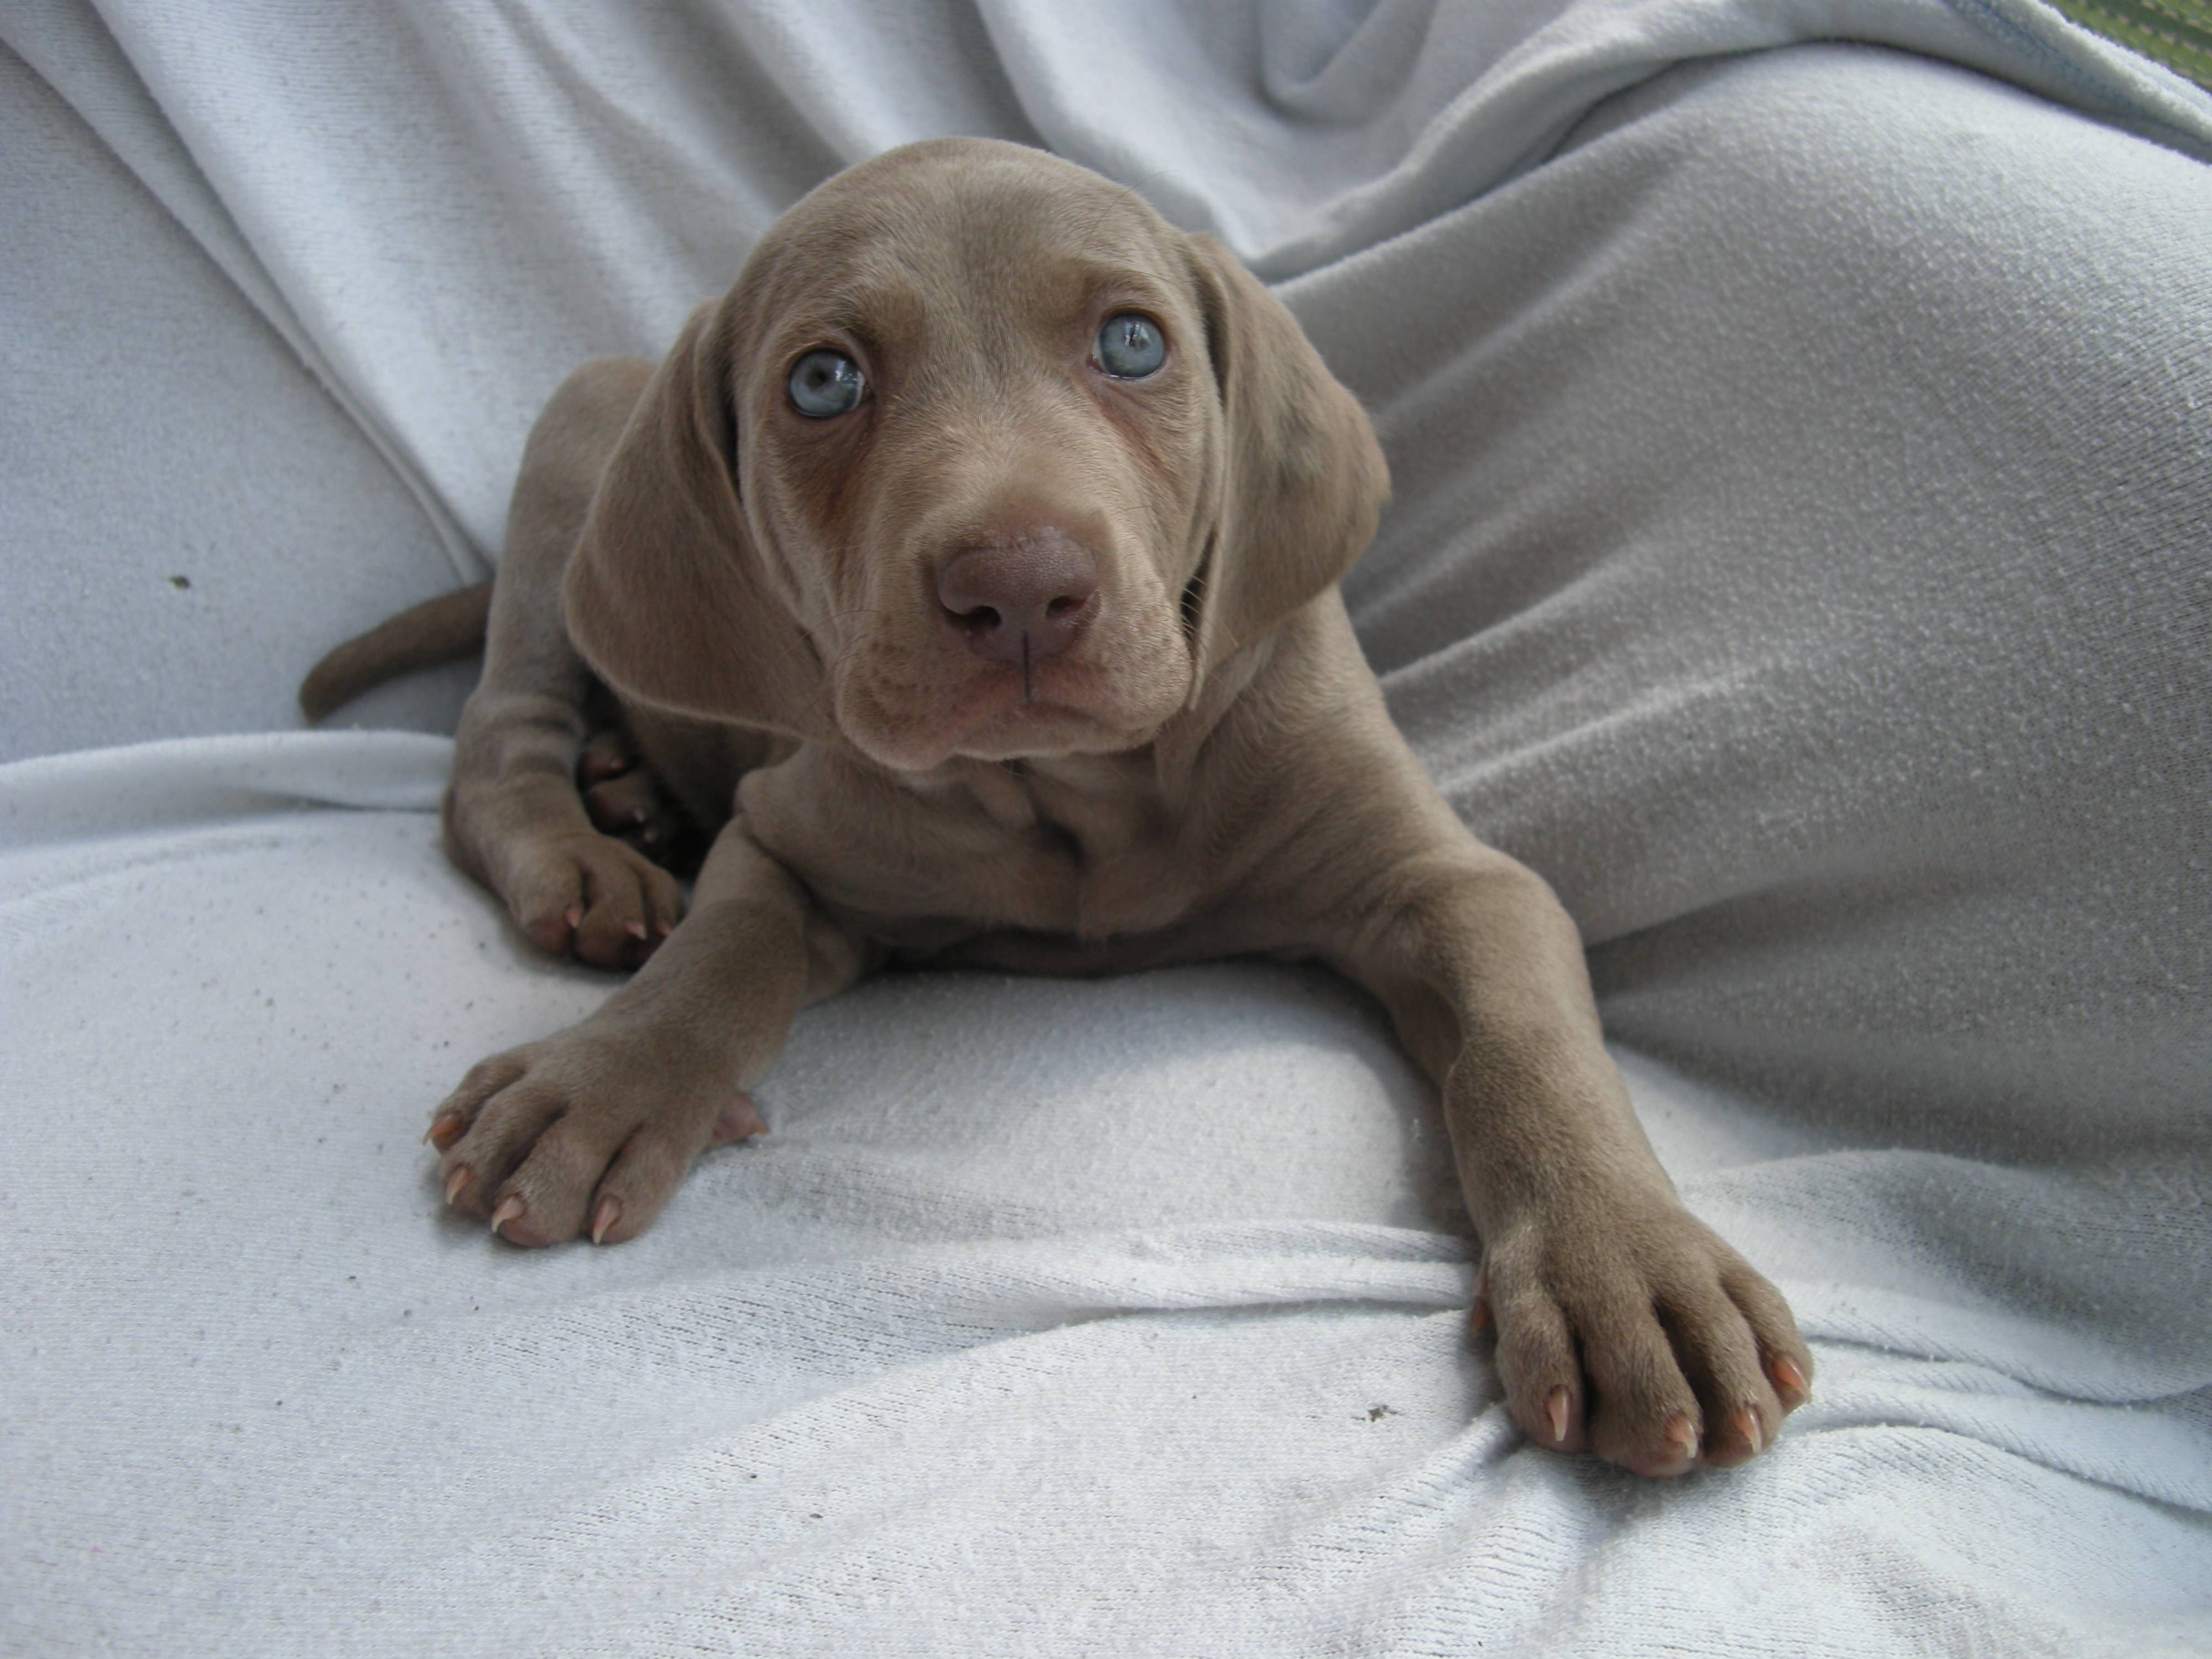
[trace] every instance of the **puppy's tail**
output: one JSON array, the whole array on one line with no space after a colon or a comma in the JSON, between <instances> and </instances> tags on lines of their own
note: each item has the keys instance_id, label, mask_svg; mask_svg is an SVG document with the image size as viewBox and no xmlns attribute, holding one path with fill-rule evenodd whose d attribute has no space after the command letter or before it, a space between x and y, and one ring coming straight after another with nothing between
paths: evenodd
<instances>
[{"instance_id":1,"label":"puppy's tail","mask_svg":"<svg viewBox=\"0 0 2212 1659\"><path fill-rule=\"evenodd\" d=\"M489 617L491 584L489 580L441 595L411 607L326 653L303 678L297 698L309 724L319 723L333 711L390 678L464 657L483 648Z\"/></svg>"}]
</instances>

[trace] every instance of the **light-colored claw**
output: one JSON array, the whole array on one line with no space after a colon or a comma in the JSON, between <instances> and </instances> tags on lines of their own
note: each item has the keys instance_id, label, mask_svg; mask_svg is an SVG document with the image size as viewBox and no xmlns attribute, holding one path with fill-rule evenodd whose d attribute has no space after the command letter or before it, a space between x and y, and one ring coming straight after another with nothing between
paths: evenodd
<instances>
[{"instance_id":1,"label":"light-colored claw","mask_svg":"<svg viewBox=\"0 0 2212 1659\"><path fill-rule=\"evenodd\" d=\"M466 1165L457 1165L448 1176L445 1187L445 1200L449 1206L453 1203L458 1194L471 1178L471 1173Z\"/></svg>"},{"instance_id":2,"label":"light-colored claw","mask_svg":"<svg viewBox=\"0 0 2212 1659\"><path fill-rule=\"evenodd\" d=\"M767 1125L749 1096L741 1093L732 1096L718 1113L713 1132L713 1144L720 1145L734 1139L746 1139L767 1133Z\"/></svg>"},{"instance_id":3,"label":"light-colored claw","mask_svg":"<svg viewBox=\"0 0 2212 1659\"><path fill-rule=\"evenodd\" d=\"M1770 1373L1786 1407L1796 1407L1809 1395L1809 1382L1803 1371L1787 1356L1777 1355L1770 1362Z\"/></svg>"},{"instance_id":4,"label":"light-colored claw","mask_svg":"<svg viewBox=\"0 0 2212 1659\"><path fill-rule=\"evenodd\" d=\"M1665 1438L1678 1448L1686 1457L1694 1459L1698 1452L1698 1437L1695 1426L1686 1415L1678 1414L1668 1422L1664 1432Z\"/></svg>"},{"instance_id":5,"label":"light-colored claw","mask_svg":"<svg viewBox=\"0 0 2212 1659\"><path fill-rule=\"evenodd\" d=\"M596 1245L602 1243L605 1235L620 1219L621 1206L618 1200L610 1195L600 1198L594 1208L590 1230L591 1241Z\"/></svg>"},{"instance_id":6,"label":"light-colored claw","mask_svg":"<svg viewBox=\"0 0 2212 1659\"><path fill-rule=\"evenodd\" d=\"M1754 1455L1763 1450L1765 1443L1758 1414L1752 1407L1746 1406L1738 1408L1730 1419L1733 1425L1748 1443Z\"/></svg>"},{"instance_id":7,"label":"light-colored claw","mask_svg":"<svg viewBox=\"0 0 2212 1659\"><path fill-rule=\"evenodd\" d=\"M1563 1444L1567 1437L1570 1407L1570 1395L1566 1387L1561 1386L1552 1389L1547 1397L1546 1410L1554 1444Z\"/></svg>"},{"instance_id":8,"label":"light-colored claw","mask_svg":"<svg viewBox=\"0 0 2212 1659\"><path fill-rule=\"evenodd\" d=\"M506 1222L520 1218L525 1212L524 1201L518 1196L511 1194L501 1200L489 1218L489 1229L495 1233Z\"/></svg>"}]
</instances>

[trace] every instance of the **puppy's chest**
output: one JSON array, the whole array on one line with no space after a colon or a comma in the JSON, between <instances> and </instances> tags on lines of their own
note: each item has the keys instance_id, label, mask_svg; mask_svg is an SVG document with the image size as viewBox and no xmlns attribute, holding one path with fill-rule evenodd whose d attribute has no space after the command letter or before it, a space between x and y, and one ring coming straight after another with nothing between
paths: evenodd
<instances>
[{"instance_id":1,"label":"puppy's chest","mask_svg":"<svg viewBox=\"0 0 2212 1659\"><path fill-rule=\"evenodd\" d=\"M1184 920L1203 900L1207 881L1188 853L1187 827L1169 807L1140 758L1118 756L1065 757L1047 763L956 762L920 778L888 779L818 751L804 751L787 763L744 778L738 799L756 838L845 921L896 949L932 951L1008 928L1095 941L1161 932Z\"/></svg>"}]
</instances>

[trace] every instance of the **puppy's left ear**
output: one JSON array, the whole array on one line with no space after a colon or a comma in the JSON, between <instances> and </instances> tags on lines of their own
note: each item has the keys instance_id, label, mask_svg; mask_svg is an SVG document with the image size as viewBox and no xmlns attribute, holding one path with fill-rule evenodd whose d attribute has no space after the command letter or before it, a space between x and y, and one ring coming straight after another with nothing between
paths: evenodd
<instances>
[{"instance_id":1,"label":"puppy's left ear","mask_svg":"<svg viewBox=\"0 0 2212 1659\"><path fill-rule=\"evenodd\" d=\"M1198 580L1198 679L1254 642L1340 579L1371 540L1389 488L1387 466L1370 422L1352 393L1334 379L1291 314L1225 247L1203 234L1189 237L1208 349L1225 415L1226 447L1221 504L1207 565Z\"/></svg>"},{"instance_id":2,"label":"puppy's left ear","mask_svg":"<svg viewBox=\"0 0 2212 1659\"><path fill-rule=\"evenodd\" d=\"M726 299L697 309L645 387L599 480L562 586L568 635L593 670L621 695L685 714L817 738L834 732L820 659L750 532L737 493L732 368L738 352L732 304Z\"/></svg>"}]
</instances>

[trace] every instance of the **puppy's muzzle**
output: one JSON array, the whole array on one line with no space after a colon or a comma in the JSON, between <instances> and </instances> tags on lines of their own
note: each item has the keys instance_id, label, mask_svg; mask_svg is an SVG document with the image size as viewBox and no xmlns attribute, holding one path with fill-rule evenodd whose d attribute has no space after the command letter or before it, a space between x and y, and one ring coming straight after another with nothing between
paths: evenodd
<instances>
[{"instance_id":1,"label":"puppy's muzzle","mask_svg":"<svg viewBox=\"0 0 2212 1659\"><path fill-rule=\"evenodd\" d=\"M969 546L957 551L939 568L936 592L948 623L975 653L991 661L1029 664L1059 654L1074 644L1097 608L1097 572L1096 559L1086 547L1057 530L1044 530L1011 543Z\"/></svg>"}]
</instances>

